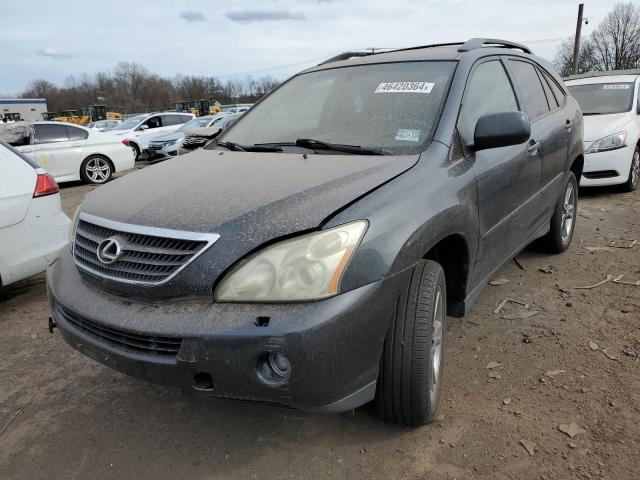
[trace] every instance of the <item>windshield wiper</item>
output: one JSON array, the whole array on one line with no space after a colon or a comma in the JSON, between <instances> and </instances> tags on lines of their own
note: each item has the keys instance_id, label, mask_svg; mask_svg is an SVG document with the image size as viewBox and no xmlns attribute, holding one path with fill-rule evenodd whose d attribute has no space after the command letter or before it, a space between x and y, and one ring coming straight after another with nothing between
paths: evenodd
<instances>
[{"instance_id":1,"label":"windshield wiper","mask_svg":"<svg viewBox=\"0 0 640 480\"><path fill-rule=\"evenodd\" d=\"M295 140L295 145L304 148L328 150L347 153L363 155L384 155L390 153L380 149L363 147L356 145L350 145L331 143L315 139L303 138Z\"/></svg>"},{"instance_id":2,"label":"windshield wiper","mask_svg":"<svg viewBox=\"0 0 640 480\"><path fill-rule=\"evenodd\" d=\"M241 145L234 142L226 141L216 142L216 146L221 146L228 149L233 151L248 152L280 152L283 150L281 148L274 146L252 145Z\"/></svg>"}]
</instances>

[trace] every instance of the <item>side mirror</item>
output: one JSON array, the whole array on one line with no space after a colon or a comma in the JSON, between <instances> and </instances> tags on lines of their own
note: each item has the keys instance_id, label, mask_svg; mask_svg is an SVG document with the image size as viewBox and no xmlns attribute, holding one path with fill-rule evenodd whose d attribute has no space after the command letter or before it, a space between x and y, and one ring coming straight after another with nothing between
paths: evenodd
<instances>
[{"instance_id":1,"label":"side mirror","mask_svg":"<svg viewBox=\"0 0 640 480\"><path fill-rule=\"evenodd\" d=\"M150 127L147 125L143 125L145 124L141 125L139 125L141 126L137 128L140 130L146 130Z\"/></svg>"},{"instance_id":2,"label":"side mirror","mask_svg":"<svg viewBox=\"0 0 640 480\"><path fill-rule=\"evenodd\" d=\"M531 134L529 116L522 112L504 112L500 113L490 114L481 117L476 124L474 135L474 146L475 150L479 150L503 147L524 143L529 139Z\"/></svg>"}]
</instances>

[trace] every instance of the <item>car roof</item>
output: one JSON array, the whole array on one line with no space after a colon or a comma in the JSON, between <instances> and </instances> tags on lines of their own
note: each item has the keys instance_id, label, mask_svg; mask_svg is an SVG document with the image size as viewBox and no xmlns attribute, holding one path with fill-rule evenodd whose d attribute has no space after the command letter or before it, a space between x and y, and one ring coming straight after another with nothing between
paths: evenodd
<instances>
[{"instance_id":1,"label":"car roof","mask_svg":"<svg viewBox=\"0 0 640 480\"><path fill-rule=\"evenodd\" d=\"M509 41L485 38L474 38L464 42L458 42L443 44L428 45L385 51L375 52L368 51L346 52L331 58L304 72L348 66L383 63L417 61L458 61L468 54L481 52L482 55L503 55L507 53L533 57L533 52L526 46Z\"/></svg>"}]
</instances>

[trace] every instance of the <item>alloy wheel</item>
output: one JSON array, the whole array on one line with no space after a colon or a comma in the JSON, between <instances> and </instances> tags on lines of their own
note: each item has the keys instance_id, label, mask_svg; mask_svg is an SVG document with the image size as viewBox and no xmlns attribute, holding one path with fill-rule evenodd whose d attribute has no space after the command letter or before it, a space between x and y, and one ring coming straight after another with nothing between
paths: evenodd
<instances>
[{"instance_id":1,"label":"alloy wheel","mask_svg":"<svg viewBox=\"0 0 640 480\"><path fill-rule=\"evenodd\" d=\"M88 178L94 183L103 183L107 181L110 177L111 172L111 168L109 162L103 158L98 157L94 157L87 162L85 169Z\"/></svg>"},{"instance_id":2,"label":"alloy wheel","mask_svg":"<svg viewBox=\"0 0 640 480\"><path fill-rule=\"evenodd\" d=\"M444 307L442 290L439 286L435 297L432 325L432 330L431 359L433 376L432 381L429 386L429 394L430 404L434 409L438 399L441 381L442 361L443 330L444 318Z\"/></svg>"},{"instance_id":3,"label":"alloy wheel","mask_svg":"<svg viewBox=\"0 0 640 480\"><path fill-rule=\"evenodd\" d=\"M572 183L569 183L565 192L563 203L563 208L561 226L561 238L563 243L568 242L571 236L574 224L574 220L576 199L576 194L575 189Z\"/></svg>"}]
</instances>

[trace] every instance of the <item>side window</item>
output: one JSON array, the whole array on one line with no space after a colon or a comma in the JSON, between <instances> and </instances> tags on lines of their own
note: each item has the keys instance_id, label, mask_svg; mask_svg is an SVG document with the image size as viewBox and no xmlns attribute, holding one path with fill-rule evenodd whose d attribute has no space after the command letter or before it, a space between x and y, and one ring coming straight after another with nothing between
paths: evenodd
<instances>
[{"instance_id":1,"label":"side window","mask_svg":"<svg viewBox=\"0 0 640 480\"><path fill-rule=\"evenodd\" d=\"M162 121L160 116L155 116L150 118L143 123L143 125L147 125L148 129L158 128L162 126Z\"/></svg>"},{"instance_id":2,"label":"side window","mask_svg":"<svg viewBox=\"0 0 640 480\"><path fill-rule=\"evenodd\" d=\"M66 126L67 134L70 141L84 140L88 138L88 132L82 129L76 127Z\"/></svg>"},{"instance_id":3,"label":"side window","mask_svg":"<svg viewBox=\"0 0 640 480\"><path fill-rule=\"evenodd\" d=\"M542 84L545 95L547 99L548 104L551 110L557 109L559 105L557 100L550 87L546 79L544 79L542 74L539 69L536 68L536 71Z\"/></svg>"},{"instance_id":4,"label":"side window","mask_svg":"<svg viewBox=\"0 0 640 480\"><path fill-rule=\"evenodd\" d=\"M566 98L566 94L549 73L548 73L542 69L540 69L545 79L549 85L559 105L562 106L565 104Z\"/></svg>"},{"instance_id":5,"label":"side window","mask_svg":"<svg viewBox=\"0 0 640 480\"><path fill-rule=\"evenodd\" d=\"M177 115L163 115L162 118L162 126L172 126L181 124L181 116Z\"/></svg>"},{"instance_id":6,"label":"side window","mask_svg":"<svg viewBox=\"0 0 640 480\"><path fill-rule=\"evenodd\" d=\"M65 125L47 124L34 124L35 140L35 144L42 144L59 142L68 141L67 131Z\"/></svg>"},{"instance_id":7,"label":"side window","mask_svg":"<svg viewBox=\"0 0 640 480\"><path fill-rule=\"evenodd\" d=\"M534 66L527 62L516 60L510 60L509 64L512 70L522 98L524 110L529 116L532 121L548 112L549 108L542 84Z\"/></svg>"},{"instance_id":8,"label":"side window","mask_svg":"<svg viewBox=\"0 0 640 480\"><path fill-rule=\"evenodd\" d=\"M500 60L492 60L479 65L473 73L466 90L459 123L459 130L465 140L469 141L473 139L476 123L480 117L489 114L513 111L518 111L518 104L512 87L506 72Z\"/></svg>"},{"instance_id":9,"label":"side window","mask_svg":"<svg viewBox=\"0 0 640 480\"><path fill-rule=\"evenodd\" d=\"M182 124L192 119L192 117L185 115L173 115L173 117L176 117L175 121L176 123L174 124Z\"/></svg>"}]
</instances>

